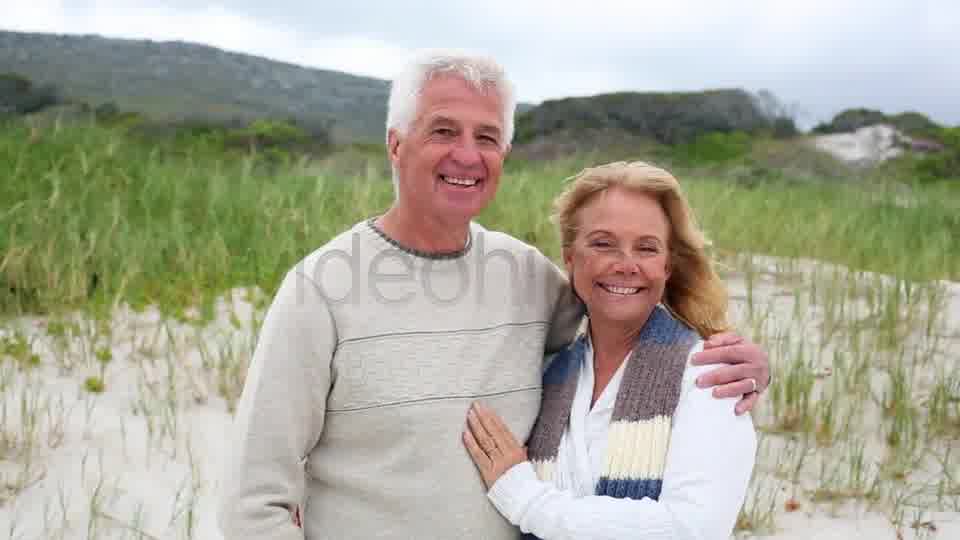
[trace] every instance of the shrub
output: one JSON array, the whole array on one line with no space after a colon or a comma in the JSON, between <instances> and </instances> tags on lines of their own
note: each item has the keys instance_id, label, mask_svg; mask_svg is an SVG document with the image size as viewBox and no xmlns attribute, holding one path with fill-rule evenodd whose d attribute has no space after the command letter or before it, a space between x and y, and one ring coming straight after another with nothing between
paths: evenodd
<instances>
[{"instance_id":1,"label":"shrub","mask_svg":"<svg viewBox=\"0 0 960 540\"><path fill-rule=\"evenodd\" d=\"M909 111L893 115L889 115L877 110L862 108L855 108L842 111L833 117L829 123L822 123L812 128L814 133L823 134L851 132L863 127L879 124L887 124L906 134L914 136L930 136L936 133L940 126L921 113Z\"/></svg>"},{"instance_id":2,"label":"shrub","mask_svg":"<svg viewBox=\"0 0 960 540\"><path fill-rule=\"evenodd\" d=\"M905 112L889 117L889 122L899 130L909 135L916 136L926 136L935 135L940 128L940 126L921 113L913 112Z\"/></svg>"},{"instance_id":3,"label":"shrub","mask_svg":"<svg viewBox=\"0 0 960 540\"><path fill-rule=\"evenodd\" d=\"M254 121L245 128L230 131L228 135L228 142L245 144L256 147L266 147L296 145L304 144L309 137L305 131L288 122L276 120L260 119Z\"/></svg>"},{"instance_id":4,"label":"shrub","mask_svg":"<svg viewBox=\"0 0 960 540\"><path fill-rule=\"evenodd\" d=\"M29 114L57 104L61 101L55 89L51 86L36 86L29 79L13 73L0 74L0 113Z\"/></svg>"},{"instance_id":5,"label":"shrub","mask_svg":"<svg viewBox=\"0 0 960 540\"><path fill-rule=\"evenodd\" d=\"M882 112L877 110L862 108L846 109L832 118L829 123L823 123L814 127L812 132L822 134L851 132L864 127L879 124L889 123L888 117Z\"/></svg>"},{"instance_id":6,"label":"shrub","mask_svg":"<svg viewBox=\"0 0 960 540\"><path fill-rule=\"evenodd\" d=\"M745 133L739 131L730 133L710 133L698 136L692 142L677 145L675 152L676 157L683 162L690 165L695 165L728 162L743 157L750 151L752 142L751 137Z\"/></svg>"},{"instance_id":7,"label":"shrub","mask_svg":"<svg viewBox=\"0 0 960 540\"><path fill-rule=\"evenodd\" d=\"M960 179L960 127L944 128L936 130L935 137L944 147L943 151L923 157L916 161L915 171L919 180L927 182L945 179Z\"/></svg>"},{"instance_id":8,"label":"shrub","mask_svg":"<svg viewBox=\"0 0 960 540\"><path fill-rule=\"evenodd\" d=\"M795 122L791 117L782 116L774 119L772 123L772 134L775 138L784 139L792 137L798 134L798 130L796 126Z\"/></svg>"}]
</instances>

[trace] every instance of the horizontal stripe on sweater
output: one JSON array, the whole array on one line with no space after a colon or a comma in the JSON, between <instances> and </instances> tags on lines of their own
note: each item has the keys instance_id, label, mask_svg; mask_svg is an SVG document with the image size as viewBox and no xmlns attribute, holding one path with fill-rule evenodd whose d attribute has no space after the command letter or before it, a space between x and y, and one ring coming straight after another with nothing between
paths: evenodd
<instances>
[{"instance_id":1,"label":"horizontal stripe on sweater","mask_svg":"<svg viewBox=\"0 0 960 540\"><path fill-rule=\"evenodd\" d=\"M671 418L666 416L657 416L648 420L634 421L614 421L610 423L609 443L604 475L612 480L651 479L661 479L671 428Z\"/></svg>"}]
</instances>

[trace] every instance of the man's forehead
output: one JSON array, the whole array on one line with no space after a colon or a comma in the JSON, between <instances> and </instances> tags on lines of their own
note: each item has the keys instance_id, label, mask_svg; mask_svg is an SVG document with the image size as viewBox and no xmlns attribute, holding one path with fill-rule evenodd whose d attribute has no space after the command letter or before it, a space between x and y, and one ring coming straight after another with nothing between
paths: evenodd
<instances>
[{"instance_id":1,"label":"man's forehead","mask_svg":"<svg viewBox=\"0 0 960 540\"><path fill-rule=\"evenodd\" d=\"M447 111L440 110L438 111L432 111L427 113L422 116L422 122L426 125L430 126L435 125L461 125L468 119L461 116L451 114ZM493 119L473 122L476 128L482 130L489 130L502 131L502 126L499 117Z\"/></svg>"}]
</instances>

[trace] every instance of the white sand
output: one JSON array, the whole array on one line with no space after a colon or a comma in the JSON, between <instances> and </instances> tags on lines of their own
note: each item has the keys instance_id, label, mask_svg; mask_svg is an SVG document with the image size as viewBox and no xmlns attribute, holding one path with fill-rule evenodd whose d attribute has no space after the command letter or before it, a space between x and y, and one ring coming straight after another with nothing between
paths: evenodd
<instances>
[{"instance_id":1,"label":"white sand","mask_svg":"<svg viewBox=\"0 0 960 540\"><path fill-rule=\"evenodd\" d=\"M861 128L851 133L841 133L817 136L812 138L813 145L820 150L830 154L839 159L852 164L863 165L872 165L897 156L903 153L903 149L898 146L898 142L910 140L893 127L886 125L875 125Z\"/></svg>"},{"instance_id":2,"label":"white sand","mask_svg":"<svg viewBox=\"0 0 960 540\"><path fill-rule=\"evenodd\" d=\"M59 341L50 336L50 321L38 318L20 319L0 327L0 337L18 331L30 337L32 350L40 356L41 367L18 371L10 358L0 360L3 426L0 453L0 538L142 538L221 539L215 524L216 496L228 422L227 403L219 393L217 362L227 361L242 366L248 359L258 315L244 291L236 291L218 305L213 323L202 327L166 320L153 310L141 314L118 308L108 337L96 338L96 329L85 322L79 332ZM755 258L752 271L729 273L738 329L758 331L777 365L799 340L818 343L828 328L828 311L824 304L808 300L810 283L826 283L835 268L811 262ZM767 437L753 487L763 501L774 497L775 528L772 539L897 539L896 531L884 509L847 504L838 507L810 502L809 494L823 478L805 468L799 487L775 476L776 460L789 458L787 437ZM945 316L936 321L934 333L940 340L933 362L956 366L956 347L960 340L960 283L943 283ZM960 538L960 507L939 507L920 497L904 511L925 508L919 522L932 522L937 531L933 538ZM98 395L82 389L83 380L99 370L93 353L98 346L108 345L113 357L105 369L106 392ZM919 485L923 478L939 474L927 458L904 485ZM927 343L918 320L905 341L920 349ZM867 455L876 455L876 426L866 425L862 436L870 442ZM21 420L23 403L33 412L38 424L32 429ZM902 527L902 538L923 537L930 529ZM787 513L783 503L793 495L800 503L799 510ZM918 378L919 395L929 386L932 376ZM753 318L748 311L748 283L752 283ZM35 441L29 454L22 450L26 439ZM865 299L849 310L867 311ZM829 367L821 354L810 361ZM61 365L66 363L76 364L70 372ZM754 418L764 421L762 408Z\"/></svg>"}]
</instances>

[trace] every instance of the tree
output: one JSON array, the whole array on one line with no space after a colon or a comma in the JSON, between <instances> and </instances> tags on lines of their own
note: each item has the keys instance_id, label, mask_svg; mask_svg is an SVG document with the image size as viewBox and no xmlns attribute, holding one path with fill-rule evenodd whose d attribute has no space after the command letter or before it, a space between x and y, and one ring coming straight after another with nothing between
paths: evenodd
<instances>
[{"instance_id":1,"label":"tree","mask_svg":"<svg viewBox=\"0 0 960 540\"><path fill-rule=\"evenodd\" d=\"M19 114L29 114L57 104L61 101L55 88L51 86L38 86L28 79L15 73L0 74L0 112Z\"/></svg>"},{"instance_id":2,"label":"tree","mask_svg":"<svg viewBox=\"0 0 960 540\"><path fill-rule=\"evenodd\" d=\"M765 89L760 89L754 96L754 104L769 123L773 136L779 138L784 138L796 135L797 131L795 119L797 115L796 107L787 105L782 102L770 91Z\"/></svg>"}]
</instances>

